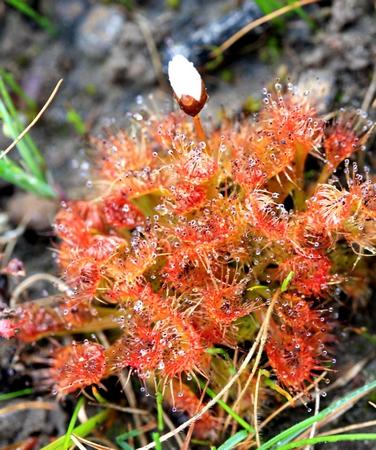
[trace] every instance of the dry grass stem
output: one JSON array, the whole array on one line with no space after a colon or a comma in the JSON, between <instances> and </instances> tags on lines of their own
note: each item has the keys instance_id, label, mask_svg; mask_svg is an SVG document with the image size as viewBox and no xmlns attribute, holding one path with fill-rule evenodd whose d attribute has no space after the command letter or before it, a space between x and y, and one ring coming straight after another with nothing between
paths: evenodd
<instances>
[{"instance_id":1,"label":"dry grass stem","mask_svg":"<svg viewBox=\"0 0 376 450\"><path fill-rule=\"evenodd\" d=\"M316 423L317 430L321 429L325 426L330 423L334 420L336 420L340 417L355 405L360 399L369 394L370 392L366 391L359 394L328 415L322 420ZM297 436L295 440L299 440L308 438L310 430L308 430Z\"/></svg>"},{"instance_id":2,"label":"dry grass stem","mask_svg":"<svg viewBox=\"0 0 376 450\"><path fill-rule=\"evenodd\" d=\"M264 334L264 330L267 329L268 325L274 306L279 294L279 290L277 290L269 306L263 323L253 344L246 357L243 361L237 372L228 382L216 396L207 403L205 407L187 421L172 431L161 436L160 441L163 442L174 436L191 425L191 423L195 422L213 406L217 403L217 402L231 387L239 378L251 360ZM146 450L155 447L155 441L137 449L140 450Z\"/></svg>"},{"instance_id":3,"label":"dry grass stem","mask_svg":"<svg viewBox=\"0 0 376 450\"><path fill-rule=\"evenodd\" d=\"M89 405L108 409L112 409L129 414L132 414L145 415L149 414L149 411L142 409L133 408L129 407L122 407L112 403L99 403L91 401L92 402L88 402Z\"/></svg>"},{"instance_id":4,"label":"dry grass stem","mask_svg":"<svg viewBox=\"0 0 376 450\"><path fill-rule=\"evenodd\" d=\"M131 408L137 409L137 401L134 393L132 387L131 383L129 383L130 376L130 372L123 370L118 376L119 381L121 385L128 402ZM97 335L101 343L103 344L105 348L109 348L110 345L105 335L102 331L98 331ZM133 414L133 419L137 429L143 429L141 420L138 414ZM142 433L138 436L142 445L146 445L147 442L144 433Z\"/></svg>"},{"instance_id":5,"label":"dry grass stem","mask_svg":"<svg viewBox=\"0 0 376 450\"><path fill-rule=\"evenodd\" d=\"M87 449L80 441L77 436L76 436L72 434L70 437L70 438L74 443L77 448L81 450L87 450Z\"/></svg>"},{"instance_id":6,"label":"dry grass stem","mask_svg":"<svg viewBox=\"0 0 376 450\"><path fill-rule=\"evenodd\" d=\"M376 88L376 63L375 65L373 75L371 82L368 88L365 96L361 106L361 110L368 111L374 99L376 100L375 96Z\"/></svg>"},{"instance_id":7,"label":"dry grass stem","mask_svg":"<svg viewBox=\"0 0 376 450\"><path fill-rule=\"evenodd\" d=\"M249 388L249 386L256 372L259 365L264 348L267 340L268 334L268 329L270 317L267 312L264 321L260 330L261 334L260 339L260 344L253 366L250 374L242 390L238 395L235 402L232 406L232 408L235 412L241 400ZM279 296L280 291L278 289L272 298L272 304L275 303ZM231 419L230 415L226 421L225 427L226 429Z\"/></svg>"},{"instance_id":8,"label":"dry grass stem","mask_svg":"<svg viewBox=\"0 0 376 450\"><path fill-rule=\"evenodd\" d=\"M116 450L116 448L115 447L111 447L100 444L97 443L76 435L72 434L71 438L75 443L78 447L78 442L80 445L85 444L92 448L96 450ZM84 445L83 448L85 448Z\"/></svg>"},{"instance_id":9,"label":"dry grass stem","mask_svg":"<svg viewBox=\"0 0 376 450\"><path fill-rule=\"evenodd\" d=\"M39 409L52 410L56 409L57 404L53 402L35 401L24 401L18 403L7 405L7 406L0 409L0 416L8 414L11 414L18 411L35 409Z\"/></svg>"},{"instance_id":10,"label":"dry grass stem","mask_svg":"<svg viewBox=\"0 0 376 450\"><path fill-rule=\"evenodd\" d=\"M252 30L261 25L268 22L289 12L295 9L309 4L316 3L321 0L301 0L288 5L274 11L251 22L237 32L228 39L222 44L213 52L211 56L214 57L219 53L222 53L234 44L240 39Z\"/></svg>"},{"instance_id":11,"label":"dry grass stem","mask_svg":"<svg viewBox=\"0 0 376 450\"><path fill-rule=\"evenodd\" d=\"M333 429L328 431L324 431L324 436L337 434L360 429L365 428L372 427L376 426L376 420L370 420L372 421L368 421L350 425ZM320 436L323 434L319 434L316 436Z\"/></svg>"},{"instance_id":12,"label":"dry grass stem","mask_svg":"<svg viewBox=\"0 0 376 450\"><path fill-rule=\"evenodd\" d=\"M0 159L1 159L7 155L18 143L30 130L38 121L43 114L51 103L58 91L64 79L60 79L53 90L51 94L44 105L40 111L33 120L18 136L5 150L0 153Z\"/></svg>"},{"instance_id":13,"label":"dry grass stem","mask_svg":"<svg viewBox=\"0 0 376 450\"><path fill-rule=\"evenodd\" d=\"M137 25L138 25L143 36L149 53L155 74L158 80L159 85L163 88L167 90L167 85L165 77L163 73L163 69L161 61L158 50L151 31L150 32L151 28L146 18L138 13L134 15Z\"/></svg>"},{"instance_id":14,"label":"dry grass stem","mask_svg":"<svg viewBox=\"0 0 376 450\"><path fill-rule=\"evenodd\" d=\"M20 283L15 289L12 294L10 301L10 305L13 309L18 302L19 296L33 284L39 281L46 281L51 283L57 286L57 287L61 292L65 292L69 290L69 287L59 278L51 274L47 273L39 273L32 275L27 278Z\"/></svg>"},{"instance_id":15,"label":"dry grass stem","mask_svg":"<svg viewBox=\"0 0 376 450\"><path fill-rule=\"evenodd\" d=\"M316 415L319 413L320 407L320 390L317 384L315 387L315 406L314 415ZM317 422L315 422L310 429L310 431L309 438L313 438L315 435L317 426ZM309 450L313 447L310 445L308 445L305 450Z\"/></svg>"},{"instance_id":16,"label":"dry grass stem","mask_svg":"<svg viewBox=\"0 0 376 450\"><path fill-rule=\"evenodd\" d=\"M257 447L260 447L261 443L259 434L258 419L258 403L259 391L261 376L262 372L260 371L259 370L257 377L254 396L254 413L253 411L254 417L254 423L253 425L255 429L255 436Z\"/></svg>"},{"instance_id":17,"label":"dry grass stem","mask_svg":"<svg viewBox=\"0 0 376 450\"><path fill-rule=\"evenodd\" d=\"M271 421L287 408L293 405L300 399L306 396L309 391L311 390L323 380L327 374L327 372L323 372L317 379L307 387L305 391L301 392L285 403L271 414L261 423L259 428L260 430L262 429Z\"/></svg>"}]
</instances>

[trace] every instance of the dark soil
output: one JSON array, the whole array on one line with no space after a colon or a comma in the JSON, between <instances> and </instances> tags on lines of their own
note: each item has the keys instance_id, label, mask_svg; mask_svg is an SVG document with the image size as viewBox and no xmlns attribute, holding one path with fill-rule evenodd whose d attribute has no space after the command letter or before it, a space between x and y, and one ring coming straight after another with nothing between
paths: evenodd
<instances>
[{"instance_id":1,"label":"dark soil","mask_svg":"<svg viewBox=\"0 0 376 450\"><path fill-rule=\"evenodd\" d=\"M165 63L173 52L182 51L204 70L210 96L205 114L218 121L222 105L230 114L239 114L260 99L263 88L278 77L290 80L312 91L315 97L320 99L322 111L334 110L342 106L361 107L372 78L376 59L376 12L372 0L344 0L324 1L306 8L315 23L314 27L294 14L278 23L269 24L252 32L227 51L219 64L209 64L209 48L217 46L247 22L262 14L250 0L243 2L232 0L183 1L177 10L169 8L164 0L134 1L134 10L130 12L119 2L79 0L34 0L32 6L56 25L57 34L53 36L11 7L0 4L0 65L12 72L27 94L42 105L59 79L65 80L54 101L32 133L47 160L48 166L56 184L68 199L82 196L82 186L90 187L90 161L87 155L87 143L67 120L67 111L71 106L81 115L90 133L99 134L104 127L120 127L128 121L129 115L154 102L163 111L171 110L173 102L165 81ZM56 271L50 249L53 239L49 225L57 205L40 201L0 182L0 231L16 227L26 207L33 211L33 220L15 248L15 255L24 261L28 275L42 271L52 273ZM373 379L376 367L376 347L354 332L356 327L367 327L370 334L376 333L375 298L371 298L354 313L350 308L339 308L339 319L347 328L343 336L339 336L336 370L330 377L334 380L340 378L350 367L365 359L364 367L342 387L327 394L322 404ZM34 435L40 437L35 448L43 447L49 437L64 433L71 406L69 402L53 413L40 410L24 411L0 417L0 445L4 446ZM0 342L0 391L7 392L23 388L29 381L17 363L17 345L12 342ZM331 427L374 419L375 410L364 399ZM302 407L286 412L265 435L271 435L308 415L307 409ZM326 445L321 448L356 449L373 449L375 444L361 443ZM32 296L48 295L52 288L37 284L29 291ZM4 280L0 280L1 301L7 302ZM0 134L0 148L5 148L9 142ZM376 112L375 105L369 107L369 114L375 118ZM162 64L162 72L153 59ZM154 46L158 53L149 50Z\"/></svg>"}]
</instances>

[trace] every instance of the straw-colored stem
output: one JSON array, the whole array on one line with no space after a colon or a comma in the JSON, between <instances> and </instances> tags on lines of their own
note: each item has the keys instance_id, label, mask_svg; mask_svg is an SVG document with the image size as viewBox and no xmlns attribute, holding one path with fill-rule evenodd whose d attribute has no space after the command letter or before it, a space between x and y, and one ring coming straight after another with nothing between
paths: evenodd
<instances>
[{"instance_id":1,"label":"straw-colored stem","mask_svg":"<svg viewBox=\"0 0 376 450\"><path fill-rule=\"evenodd\" d=\"M206 143L206 135L203 127L202 122L199 115L197 115L193 117L193 122L194 124L197 137L200 141L202 141Z\"/></svg>"}]
</instances>

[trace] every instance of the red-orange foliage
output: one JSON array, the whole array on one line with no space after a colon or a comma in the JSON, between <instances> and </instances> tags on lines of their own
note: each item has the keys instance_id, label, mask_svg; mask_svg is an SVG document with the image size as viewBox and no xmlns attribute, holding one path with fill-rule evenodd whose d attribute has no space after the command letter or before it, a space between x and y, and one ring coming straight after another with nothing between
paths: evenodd
<instances>
[{"instance_id":1,"label":"red-orange foliage","mask_svg":"<svg viewBox=\"0 0 376 450\"><path fill-rule=\"evenodd\" d=\"M332 341L330 335L331 325L327 318L316 310L312 309L311 305L302 297L294 295L283 295L276 306L275 315L271 325L270 337L266 346L266 350L269 361L281 381L286 387L295 391L301 391L307 381L312 381L313 376L324 368L323 364L326 358L322 356L327 354L326 345Z\"/></svg>"},{"instance_id":2,"label":"red-orange foliage","mask_svg":"<svg viewBox=\"0 0 376 450\"><path fill-rule=\"evenodd\" d=\"M171 388L166 390L164 394L164 401L171 406L178 412L184 412L190 417L194 416L205 405L187 385L174 381ZM195 421L193 432L196 437L200 439L210 439L215 440L219 423L217 419L209 412L205 412L199 419Z\"/></svg>"},{"instance_id":3,"label":"red-orange foliage","mask_svg":"<svg viewBox=\"0 0 376 450\"><path fill-rule=\"evenodd\" d=\"M51 370L52 379L55 383L55 387L58 392L63 395L70 393L87 386L87 385L99 383L105 373L105 352L103 347L98 344L89 342L82 343L73 343L72 345L58 349L55 354Z\"/></svg>"},{"instance_id":4,"label":"red-orange foliage","mask_svg":"<svg viewBox=\"0 0 376 450\"><path fill-rule=\"evenodd\" d=\"M94 343L67 347L56 352L52 372L58 391L65 393L99 382L102 378L128 367L145 379L152 377L166 381L179 379L193 371L209 374L210 357L206 350L213 345L232 346L245 341L237 335L244 319L253 314L261 322L271 296L292 272L291 283L274 310L265 353L280 382L293 391L300 390L326 365L325 346L331 342L332 325L328 317L320 314L320 307L330 302L334 284L345 289L350 268L341 262L342 255L356 249L352 264L365 253L376 253L376 187L369 177L361 178L355 165L351 179L347 160L343 183L321 183L341 161L356 150L358 143L356 131L344 119L329 127L308 102L294 91L284 94L266 94L265 104L256 121L226 119L218 129L209 131L204 142L198 140L190 119L178 112L161 119L153 116L140 122L131 135L123 131L91 141L97 150L95 177L100 187L93 198L64 204L56 218L56 232L61 241L57 253L63 276L71 291L64 307L64 320L38 306L22 306L11 316L0 320L0 334L8 338L16 335L27 342L60 332L76 316L90 324L95 316L115 312L117 331L106 350ZM324 153L323 178L311 182L304 176L308 154L322 159ZM191 415L193 410L186 405L185 410Z\"/></svg>"}]
</instances>

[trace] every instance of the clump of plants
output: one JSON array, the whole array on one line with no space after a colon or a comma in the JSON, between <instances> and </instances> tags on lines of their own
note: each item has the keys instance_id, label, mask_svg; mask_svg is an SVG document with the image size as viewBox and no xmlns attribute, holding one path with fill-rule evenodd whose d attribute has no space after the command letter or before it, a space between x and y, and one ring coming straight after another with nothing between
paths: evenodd
<instances>
[{"instance_id":1,"label":"clump of plants","mask_svg":"<svg viewBox=\"0 0 376 450\"><path fill-rule=\"evenodd\" d=\"M60 397L96 385L101 387L107 378L125 370L140 380L143 390L190 417L195 416L194 436L215 443L225 423L221 408L204 409L207 395L222 392L238 418L255 426L254 404L262 413L267 396L286 396L303 393L318 375L333 368L336 342L336 301L340 296L355 305L367 299L370 270L369 257L376 254L376 183L366 166L359 170L356 155L363 155L373 126L360 112L342 111L328 118L318 116L313 99L290 84L283 86L278 82L264 93L263 107L255 118L233 119L225 117L218 126L202 124L199 114L207 99L206 89L196 69L180 55L169 66L170 83L182 111L162 115L154 110L137 116L126 131L106 132L103 138L92 138L94 173L92 190L82 199L63 203L54 223L60 241L56 252L63 279L70 289L54 303L28 302L1 314L0 335L30 344L51 336L72 336L76 340L53 347L46 378Z\"/></svg>"}]
</instances>

